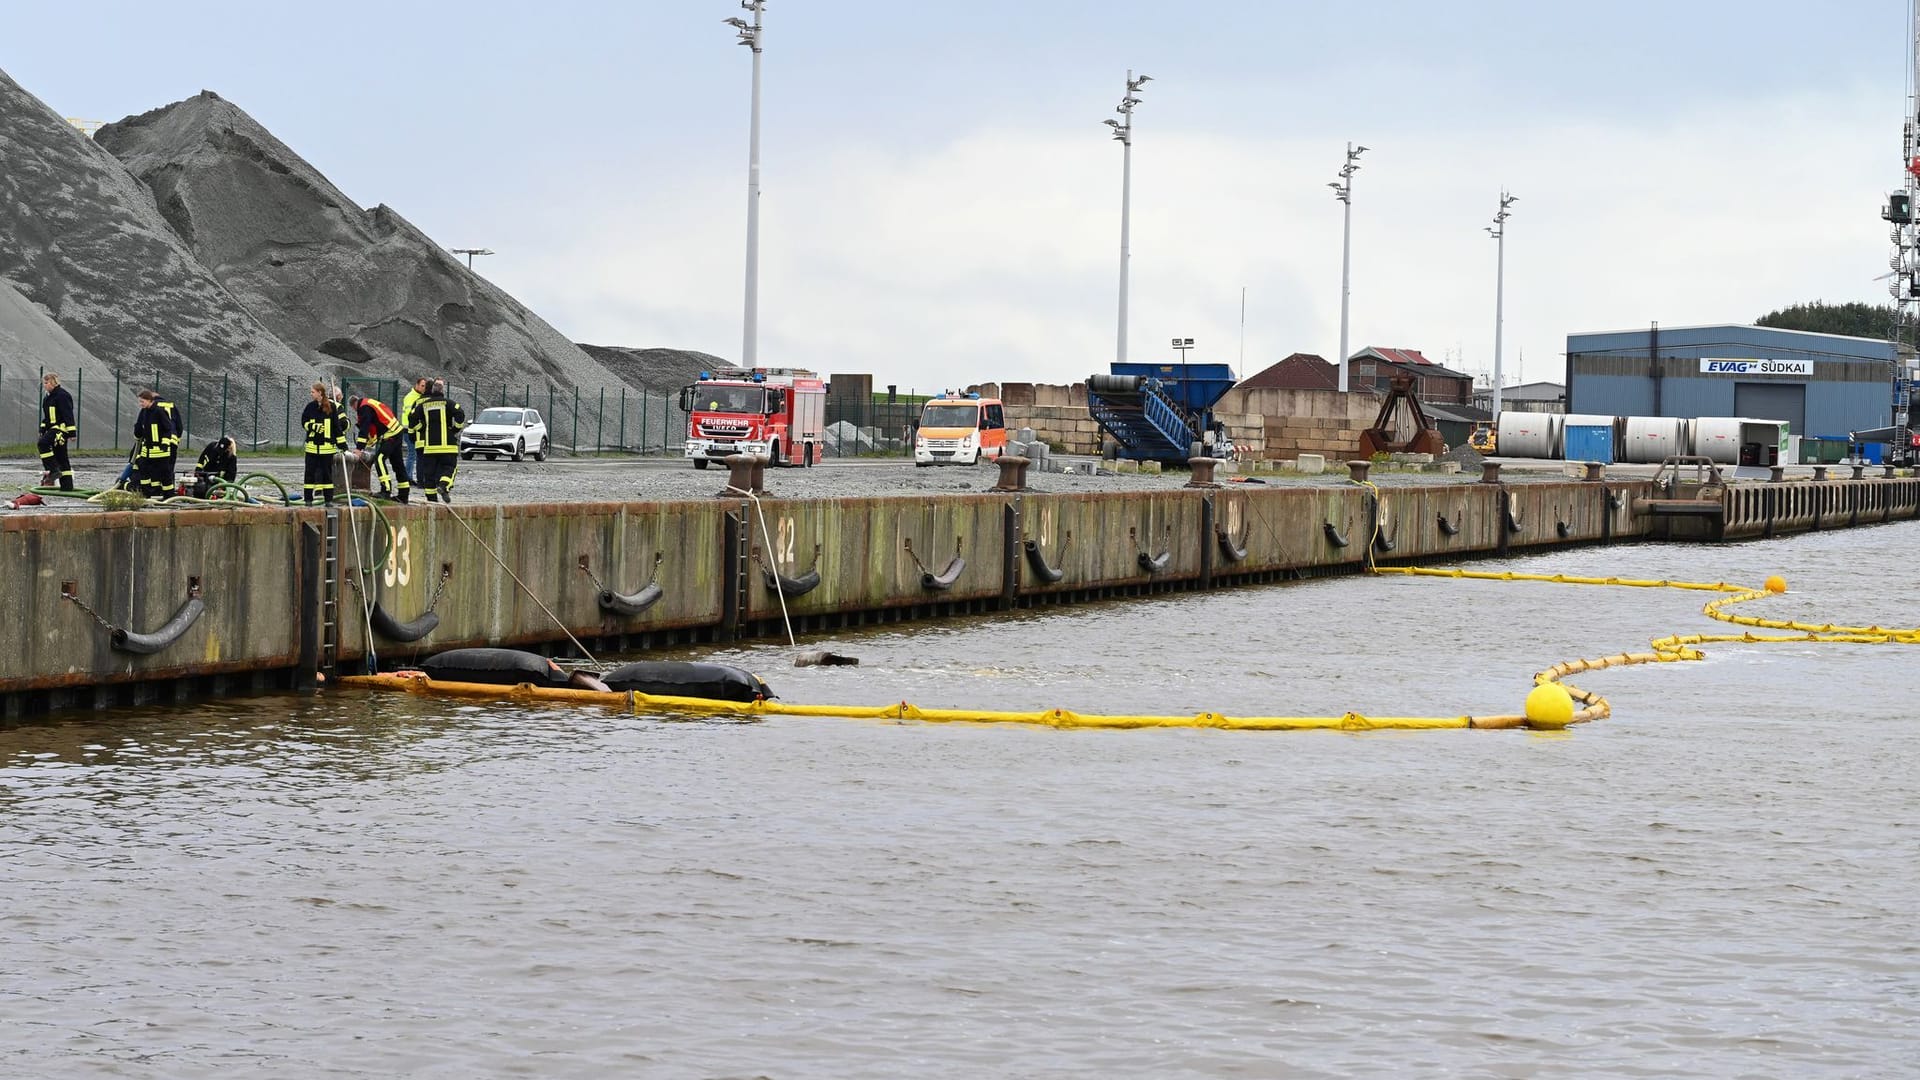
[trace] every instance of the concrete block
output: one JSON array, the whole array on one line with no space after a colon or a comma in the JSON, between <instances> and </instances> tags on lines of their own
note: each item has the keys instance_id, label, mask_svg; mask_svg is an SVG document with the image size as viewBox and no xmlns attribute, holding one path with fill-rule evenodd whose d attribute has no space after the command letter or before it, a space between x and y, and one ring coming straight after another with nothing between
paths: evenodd
<instances>
[{"instance_id":1,"label":"concrete block","mask_svg":"<svg viewBox=\"0 0 1920 1080\"><path fill-rule=\"evenodd\" d=\"M1161 461L1138 461L1138 472L1145 474L1158 474L1163 471Z\"/></svg>"},{"instance_id":2,"label":"concrete block","mask_svg":"<svg viewBox=\"0 0 1920 1080\"><path fill-rule=\"evenodd\" d=\"M1114 472L1120 474L1136 474L1140 472L1140 462L1127 459L1120 459L1111 463Z\"/></svg>"},{"instance_id":3,"label":"concrete block","mask_svg":"<svg viewBox=\"0 0 1920 1080\"><path fill-rule=\"evenodd\" d=\"M1301 453L1295 460L1295 469L1304 474L1320 474L1325 472L1326 464L1326 457L1320 454Z\"/></svg>"}]
</instances>

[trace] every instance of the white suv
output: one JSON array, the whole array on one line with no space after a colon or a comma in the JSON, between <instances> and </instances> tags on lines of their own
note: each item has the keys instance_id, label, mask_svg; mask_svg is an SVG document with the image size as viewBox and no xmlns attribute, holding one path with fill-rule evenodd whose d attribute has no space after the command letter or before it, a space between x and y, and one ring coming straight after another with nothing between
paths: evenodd
<instances>
[{"instance_id":1,"label":"white suv","mask_svg":"<svg viewBox=\"0 0 1920 1080\"><path fill-rule=\"evenodd\" d=\"M485 409L467 425L461 433L459 442L461 458L468 459L483 453L492 459L504 454L517 462L530 453L536 461L545 461L549 450L548 431L537 410L531 408L495 407Z\"/></svg>"}]
</instances>

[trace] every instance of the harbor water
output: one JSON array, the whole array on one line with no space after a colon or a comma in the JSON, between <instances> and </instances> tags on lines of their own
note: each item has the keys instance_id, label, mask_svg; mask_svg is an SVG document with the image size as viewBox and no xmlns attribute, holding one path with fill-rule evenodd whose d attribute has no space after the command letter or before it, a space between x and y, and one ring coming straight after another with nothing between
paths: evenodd
<instances>
[{"instance_id":1,"label":"harbor water","mask_svg":"<svg viewBox=\"0 0 1920 1080\"><path fill-rule=\"evenodd\" d=\"M1567 731L1308 732L1112 731L810 718L691 720L555 707L476 705L346 691L62 717L0 729L0 1073L24 1077L1351 1077L1896 1077L1920 1074L1920 717L1911 705L1920 649L1802 642L1706 645L1707 659L1588 673L1570 680L1611 700L1613 718ZM1144 713L1453 715L1518 711L1535 672L1557 661L1637 650L1664 634L1727 632L1699 612L1712 594L1505 582L1348 577L901 626L802 641L859 657L860 667L794 669L785 642L685 654L746 664L790 701ZM1781 573L1792 591L1741 606L1745 614L1836 623L1920 624L1910 563L1920 524L1903 524L1743 544L1592 547L1474 565L1536 572L1754 583Z\"/></svg>"}]
</instances>

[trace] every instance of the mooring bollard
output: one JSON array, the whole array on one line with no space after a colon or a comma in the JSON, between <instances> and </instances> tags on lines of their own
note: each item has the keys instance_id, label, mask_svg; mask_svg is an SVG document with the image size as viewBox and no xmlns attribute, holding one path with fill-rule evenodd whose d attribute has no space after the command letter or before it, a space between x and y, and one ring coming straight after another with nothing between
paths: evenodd
<instances>
[{"instance_id":1,"label":"mooring bollard","mask_svg":"<svg viewBox=\"0 0 1920 1080\"><path fill-rule=\"evenodd\" d=\"M1853 480L1859 480L1863 479L1865 465L1861 464L1855 464L1851 466Z\"/></svg>"},{"instance_id":2,"label":"mooring bollard","mask_svg":"<svg viewBox=\"0 0 1920 1080\"><path fill-rule=\"evenodd\" d=\"M1883 467L1883 479L1895 479L1897 470L1895 466L1891 464L1885 464Z\"/></svg>"},{"instance_id":3,"label":"mooring bollard","mask_svg":"<svg viewBox=\"0 0 1920 1080\"><path fill-rule=\"evenodd\" d=\"M1586 470L1584 480L1588 482L1600 482L1605 480L1606 472L1606 464L1601 462L1588 462L1584 464Z\"/></svg>"},{"instance_id":4,"label":"mooring bollard","mask_svg":"<svg viewBox=\"0 0 1920 1080\"><path fill-rule=\"evenodd\" d=\"M769 494L764 485L765 468L768 461L767 456L754 454L734 454L723 458L731 471L727 489L717 493L718 497L738 497L743 491L756 496L765 496Z\"/></svg>"},{"instance_id":5,"label":"mooring bollard","mask_svg":"<svg viewBox=\"0 0 1920 1080\"><path fill-rule=\"evenodd\" d=\"M1785 482L1785 467L1781 465L1775 465L1770 467L1769 483L1775 483Z\"/></svg>"},{"instance_id":6,"label":"mooring bollard","mask_svg":"<svg viewBox=\"0 0 1920 1080\"><path fill-rule=\"evenodd\" d=\"M1216 488L1220 486L1214 479L1215 468L1221 463L1218 459L1204 456L1196 456L1188 458L1188 464L1191 471L1190 480L1183 486L1189 488Z\"/></svg>"},{"instance_id":7,"label":"mooring bollard","mask_svg":"<svg viewBox=\"0 0 1920 1080\"><path fill-rule=\"evenodd\" d=\"M1368 478L1371 462L1366 460L1349 460L1347 464L1352 482L1365 483Z\"/></svg>"},{"instance_id":8,"label":"mooring bollard","mask_svg":"<svg viewBox=\"0 0 1920 1080\"><path fill-rule=\"evenodd\" d=\"M1828 480L1828 466L1824 465L1815 465L1813 469L1813 479L1817 482L1822 482Z\"/></svg>"},{"instance_id":9,"label":"mooring bollard","mask_svg":"<svg viewBox=\"0 0 1920 1080\"><path fill-rule=\"evenodd\" d=\"M1482 475L1479 482L1486 484L1497 484L1501 482L1500 478L1501 464L1497 462L1482 462Z\"/></svg>"},{"instance_id":10,"label":"mooring bollard","mask_svg":"<svg viewBox=\"0 0 1920 1080\"><path fill-rule=\"evenodd\" d=\"M992 490L999 491L1027 491L1027 472L1032 460L1026 457L1003 454L998 460L999 478Z\"/></svg>"}]
</instances>

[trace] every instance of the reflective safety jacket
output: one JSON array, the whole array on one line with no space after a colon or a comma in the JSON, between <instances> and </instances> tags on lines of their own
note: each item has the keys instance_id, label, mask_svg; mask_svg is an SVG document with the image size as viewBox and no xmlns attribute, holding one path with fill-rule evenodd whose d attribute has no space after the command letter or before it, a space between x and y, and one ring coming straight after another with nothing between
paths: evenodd
<instances>
[{"instance_id":1,"label":"reflective safety jacket","mask_svg":"<svg viewBox=\"0 0 1920 1080\"><path fill-rule=\"evenodd\" d=\"M73 400L71 396L63 386L56 385L53 389L47 392L43 398L39 431L69 437L77 433Z\"/></svg>"},{"instance_id":2,"label":"reflective safety jacket","mask_svg":"<svg viewBox=\"0 0 1920 1080\"><path fill-rule=\"evenodd\" d=\"M169 400L159 399L154 402L155 407L164 410L167 414L171 431L166 442L167 454L176 453L184 435L184 429L178 407Z\"/></svg>"},{"instance_id":3,"label":"reflective safety jacket","mask_svg":"<svg viewBox=\"0 0 1920 1080\"><path fill-rule=\"evenodd\" d=\"M464 411L459 404L437 395L428 395L416 404L408 416L407 429L413 433L417 447L423 454L453 454L459 451L458 436L467 424Z\"/></svg>"},{"instance_id":4,"label":"reflective safety jacket","mask_svg":"<svg viewBox=\"0 0 1920 1080\"><path fill-rule=\"evenodd\" d=\"M141 408L135 422L134 431L135 446L134 458L167 458L173 453L171 440L177 437L169 413L159 401Z\"/></svg>"},{"instance_id":5,"label":"reflective safety jacket","mask_svg":"<svg viewBox=\"0 0 1920 1080\"><path fill-rule=\"evenodd\" d=\"M397 436L405 429L399 418L386 404L370 397L363 399L356 411L362 441L366 442Z\"/></svg>"},{"instance_id":6,"label":"reflective safety jacket","mask_svg":"<svg viewBox=\"0 0 1920 1080\"><path fill-rule=\"evenodd\" d=\"M419 402L425 399L427 395L410 387L403 396L399 411L399 416L404 431L410 423L412 411Z\"/></svg>"},{"instance_id":7,"label":"reflective safety jacket","mask_svg":"<svg viewBox=\"0 0 1920 1080\"><path fill-rule=\"evenodd\" d=\"M301 416L305 436L304 451L309 454L333 455L346 448L350 423L343 409L338 407L326 410L317 402L309 402Z\"/></svg>"}]
</instances>

